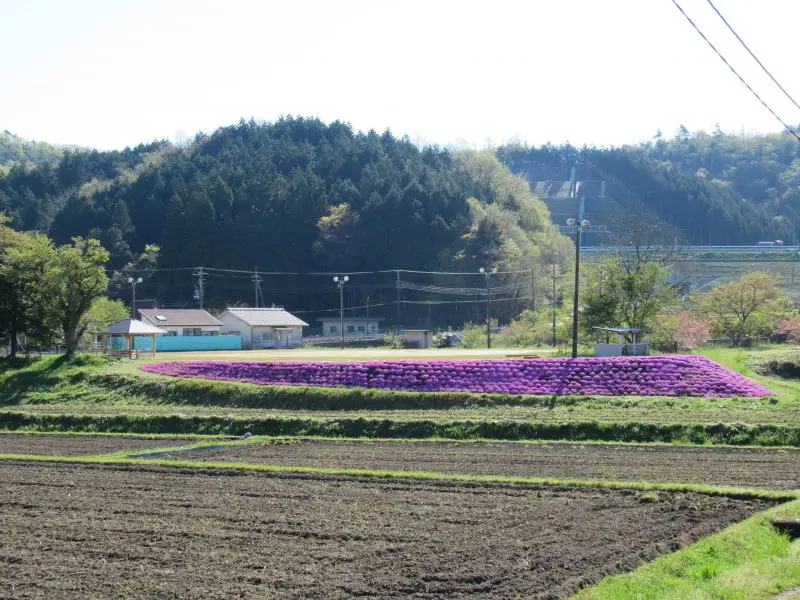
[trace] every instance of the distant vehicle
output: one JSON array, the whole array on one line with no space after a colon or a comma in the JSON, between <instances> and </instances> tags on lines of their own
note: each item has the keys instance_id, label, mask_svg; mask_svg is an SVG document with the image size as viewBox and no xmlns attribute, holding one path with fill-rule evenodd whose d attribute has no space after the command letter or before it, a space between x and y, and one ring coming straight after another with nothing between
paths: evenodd
<instances>
[{"instance_id":1,"label":"distant vehicle","mask_svg":"<svg viewBox=\"0 0 800 600\"><path fill-rule=\"evenodd\" d=\"M758 246L783 246L785 241L781 240L775 240L773 241L761 241L756 244Z\"/></svg>"}]
</instances>

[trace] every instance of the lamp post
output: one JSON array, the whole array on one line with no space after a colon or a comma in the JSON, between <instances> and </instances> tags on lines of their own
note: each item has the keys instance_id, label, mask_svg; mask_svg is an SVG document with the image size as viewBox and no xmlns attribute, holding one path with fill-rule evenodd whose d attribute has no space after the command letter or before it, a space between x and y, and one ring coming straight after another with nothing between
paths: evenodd
<instances>
[{"instance_id":1,"label":"lamp post","mask_svg":"<svg viewBox=\"0 0 800 600\"><path fill-rule=\"evenodd\" d=\"M332 279L337 285L339 289L340 293L340 326L341 344L341 348L344 349L344 327L343 298L343 290L345 283L349 281L349 276L345 275L341 277L336 276Z\"/></svg>"},{"instance_id":2,"label":"lamp post","mask_svg":"<svg viewBox=\"0 0 800 600\"><path fill-rule=\"evenodd\" d=\"M491 347L491 336L490 313L490 289L491 275L497 272L496 268L490 270L482 267L479 270L480 273L485 275L486 285L486 325L487 347L489 350Z\"/></svg>"},{"instance_id":3,"label":"lamp post","mask_svg":"<svg viewBox=\"0 0 800 600\"><path fill-rule=\"evenodd\" d=\"M135 319L135 315L136 307L135 309L136 295L136 285L142 283L143 279L139 277L135 279L132 277L128 277L127 281L132 287L132 319L136 320Z\"/></svg>"},{"instance_id":4,"label":"lamp post","mask_svg":"<svg viewBox=\"0 0 800 600\"><path fill-rule=\"evenodd\" d=\"M573 306L572 349L572 358L576 358L578 353L578 316L579 294L579 278L580 260L581 234L584 228L589 228L590 222L588 219L578 220L570 218L566 221L568 225L575 228L576 237L575 242L576 246L575 269L574 297Z\"/></svg>"}]
</instances>

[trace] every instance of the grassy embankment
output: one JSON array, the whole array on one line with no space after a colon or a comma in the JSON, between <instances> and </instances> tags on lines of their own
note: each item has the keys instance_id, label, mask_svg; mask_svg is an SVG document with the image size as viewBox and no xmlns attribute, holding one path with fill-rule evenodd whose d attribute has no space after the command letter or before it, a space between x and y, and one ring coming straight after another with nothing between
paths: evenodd
<instances>
[{"instance_id":1,"label":"grassy embankment","mask_svg":"<svg viewBox=\"0 0 800 600\"><path fill-rule=\"evenodd\" d=\"M792 541L769 523L773 519L800 519L800 501L795 501L755 515L746 520L674 553L665 555L629 573L607 577L598 584L575 595L572 600L641 600L650 598L708 600L766 600L774 598L777 593L800 586L800 541Z\"/></svg>"},{"instance_id":2,"label":"grassy embankment","mask_svg":"<svg viewBox=\"0 0 800 600\"><path fill-rule=\"evenodd\" d=\"M110 363L98 357L82 356L70 362L49 358L11 367L0 365L0 403L6 410L0 414L0 427L11 429L69 430L161 433L239 434L248 429L256 434L404 438L570 439L645 442L675 442L800 446L800 383L753 374L745 363L749 354L739 350L713 350L709 356L760 381L776 393L772 398L560 397L451 393L410 393L375 390L256 386L250 384L169 378L141 373L131 361Z\"/></svg>"}]
</instances>

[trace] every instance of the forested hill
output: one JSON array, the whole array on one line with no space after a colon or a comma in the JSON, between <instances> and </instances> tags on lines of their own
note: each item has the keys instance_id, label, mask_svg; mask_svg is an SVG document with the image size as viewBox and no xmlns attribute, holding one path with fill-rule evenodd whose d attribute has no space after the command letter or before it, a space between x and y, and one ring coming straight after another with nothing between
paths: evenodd
<instances>
[{"instance_id":1,"label":"forested hill","mask_svg":"<svg viewBox=\"0 0 800 600\"><path fill-rule=\"evenodd\" d=\"M612 233L618 233L619 214L642 212L670 227L689 244L753 244L761 240L783 239L788 243L794 242L800 229L800 142L790 135L737 136L717 131L711 134L703 132L690 133L683 128L673 139L667 139L659 134L650 143L609 149L544 146L539 148L508 146L498 149L498 157L516 173L524 174L534 185L559 173L568 175L571 166L578 166L578 179L606 182L605 197L600 201L597 187L590 188L588 205L596 222L607 222ZM552 211L557 213L558 200L549 202Z\"/></svg>"},{"instance_id":2,"label":"forested hill","mask_svg":"<svg viewBox=\"0 0 800 600\"><path fill-rule=\"evenodd\" d=\"M287 118L272 124L244 122L199 136L182 148L160 142L118 152L67 151L57 165L14 169L0 180L0 207L19 229L45 231L59 244L76 235L93 235L112 253L111 268L121 268L152 244L160 246L158 260L159 298L166 302L192 301L193 273L170 270L197 266L284 272L367 271L390 269L474 270L488 264L503 269L530 268L535 256L569 247L569 242L553 231L546 207L532 195L525 181L510 174L491 153L455 153L435 148L421 149L388 133L361 133L340 122L327 125L315 119ZM230 280L223 286L210 276L206 299L218 294L220 303L233 301ZM243 300L252 300L250 277L242 276Z\"/></svg>"},{"instance_id":3,"label":"forested hill","mask_svg":"<svg viewBox=\"0 0 800 600\"><path fill-rule=\"evenodd\" d=\"M0 132L0 175L8 172L13 167L17 165L27 165L36 166L48 163L53 164L57 163L63 153L63 149L56 147L44 142L37 142L26 140L7 131Z\"/></svg>"}]
</instances>

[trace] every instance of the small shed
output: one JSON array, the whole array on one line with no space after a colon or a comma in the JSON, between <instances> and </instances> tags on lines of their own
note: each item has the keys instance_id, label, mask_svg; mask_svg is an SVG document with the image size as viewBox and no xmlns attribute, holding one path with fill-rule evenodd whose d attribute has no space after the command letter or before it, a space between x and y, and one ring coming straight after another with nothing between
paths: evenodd
<instances>
[{"instance_id":1,"label":"small shed","mask_svg":"<svg viewBox=\"0 0 800 600\"><path fill-rule=\"evenodd\" d=\"M156 351L156 336L165 335L166 331L147 323L129 318L125 318L111 325L106 329L100 332L101 343L104 353L123 355L134 358L142 354L154 356ZM134 339L138 337L151 337L152 343L149 350L136 350Z\"/></svg>"},{"instance_id":2,"label":"small shed","mask_svg":"<svg viewBox=\"0 0 800 600\"><path fill-rule=\"evenodd\" d=\"M430 330L413 330L405 329L403 332L403 336L406 342L410 347L423 348L429 348L431 344L431 338L432 338Z\"/></svg>"},{"instance_id":3,"label":"small shed","mask_svg":"<svg viewBox=\"0 0 800 600\"><path fill-rule=\"evenodd\" d=\"M617 356L638 356L649 355L650 346L649 342L641 342L639 339L642 329L638 328L614 327L596 327L593 329L606 333L606 343L596 342L594 348L594 356L600 357ZM608 339L612 335L617 335L617 343L611 343ZM627 342L626 338L628 336L632 337L632 343Z\"/></svg>"}]
</instances>

